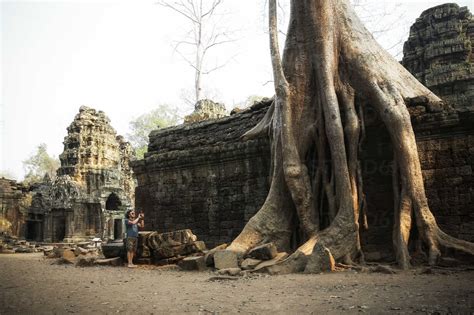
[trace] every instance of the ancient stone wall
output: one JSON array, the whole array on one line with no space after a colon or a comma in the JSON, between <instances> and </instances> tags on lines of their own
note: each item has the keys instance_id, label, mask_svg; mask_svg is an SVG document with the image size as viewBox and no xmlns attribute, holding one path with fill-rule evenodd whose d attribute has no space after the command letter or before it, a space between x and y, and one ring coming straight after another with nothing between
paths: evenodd
<instances>
[{"instance_id":1,"label":"ancient stone wall","mask_svg":"<svg viewBox=\"0 0 474 315\"><path fill-rule=\"evenodd\" d=\"M258 122L265 112L269 102L263 102L245 111L223 119L175 127L153 132L150 136L149 151L144 159L133 164L138 180L136 204L147 216L147 228L164 232L176 229L190 228L211 247L232 240L250 217L262 204L269 188L267 180L270 167L269 143L266 138L249 141L240 141L239 137ZM423 97L411 100L407 104L415 131L429 204L441 227L450 234L474 242L474 175L474 113L472 109L472 79L473 55L467 49L473 47L465 41L472 36L472 18L467 10L449 4L425 11L412 29L409 42L405 46L406 56L403 63L422 81L446 100L447 104L440 106L428 105ZM367 206L369 229L362 233L363 246L369 260L393 259L391 238L393 222L392 169L392 150L388 135L380 120L369 107L366 111L366 138L361 158ZM466 46L450 44L459 34ZM443 54L439 49L442 45L446 48Z\"/></svg>"},{"instance_id":2,"label":"ancient stone wall","mask_svg":"<svg viewBox=\"0 0 474 315\"><path fill-rule=\"evenodd\" d=\"M31 202L31 195L28 190L28 188L22 184L15 181L3 178L0 178L0 231L8 234L12 236L23 237L25 236L27 214L27 210Z\"/></svg>"},{"instance_id":3,"label":"ancient stone wall","mask_svg":"<svg viewBox=\"0 0 474 315\"><path fill-rule=\"evenodd\" d=\"M269 141L264 138L252 141L239 141L239 137L262 117L269 103L263 103L247 111L216 121L170 128L152 133L149 151L145 159L133 163L138 182L136 200L137 208L144 211L147 217L146 229L167 232L175 229L190 228L210 246L231 241L238 233L249 218L257 211L264 200L269 188L267 180L270 168ZM417 139L427 194L431 208L443 229L452 235L468 240L474 240L474 212L472 208L474 177L472 173L474 166L474 116L460 115L448 106L441 108L430 108L422 99L413 101L409 106ZM391 240L393 221L392 176L392 149L387 131L370 107L366 113L367 133L361 160L366 197L369 229L361 234L369 259L392 259Z\"/></svg>"},{"instance_id":4,"label":"ancient stone wall","mask_svg":"<svg viewBox=\"0 0 474 315\"><path fill-rule=\"evenodd\" d=\"M474 241L474 209L472 205L474 198L474 176L472 172L474 168L474 152L473 148L474 134L474 114L467 112L462 113L452 110L448 104L442 110L430 108L422 102L408 104L417 141L419 154L426 191L430 207L442 229L451 235L467 240ZM361 157L361 162L364 181L364 191L366 195L369 229L361 234L368 259L392 259L391 241L393 221L392 164L393 157L392 148L388 133L377 117L369 112L366 131L366 136Z\"/></svg>"},{"instance_id":5,"label":"ancient stone wall","mask_svg":"<svg viewBox=\"0 0 474 315\"><path fill-rule=\"evenodd\" d=\"M469 111L474 111L474 19L467 7L460 7L456 4L451 3L434 7L424 11L411 28L409 37L404 46L404 56L402 64L421 82L436 94L455 106L458 110Z\"/></svg>"},{"instance_id":6,"label":"ancient stone wall","mask_svg":"<svg viewBox=\"0 0 474 315\"><path fill-rule=\"evenodd\" d=\"M248 220L264 202L269 186L268 180L270 165L268 140L262 138L244 142L239 140L240 136L258 122L266 111L268 103L263 103L238 114L218 120L208 121L154 131L150 136L150 144L144 160L137 161L133 164L139 185L136 190L136 208L146 213L146 225L144 229L163 232L184 228L190 228L201 239L211 246L226 242L236 237Z\"/></svg>"}]
</instances>

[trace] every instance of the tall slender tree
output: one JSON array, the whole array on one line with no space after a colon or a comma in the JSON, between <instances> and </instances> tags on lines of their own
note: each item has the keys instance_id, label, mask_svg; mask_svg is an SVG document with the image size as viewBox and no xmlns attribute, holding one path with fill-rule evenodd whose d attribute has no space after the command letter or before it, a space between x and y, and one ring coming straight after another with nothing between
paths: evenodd
<instances>
[{"instance_id":1,"label":"tall slender tree","mask_svg":"<svg viewBox=\"0 0 474 315\"><path fill-rule=\"evenodd\" d=\"M231 32L220 23L217 18L217 12L222 6L224 0L186 0L172 1L162 0L157 3L170 9L185 18L189 24L189 30L184 39L177 41L175 49L187 63L190 66L194 69L194 104L202 98L202 80L203 76L211 73L225 66L226 62L209 66L208 59L209 52L217 47L233 41ZM191 48L190 55L184 52L182 47Z\"/></svg>"},{"instance_id":2,"label":"tall slender tree","mask_svg":"<svg viewBox=\"0 0 474 315\"><path fill-rule=\"evenodd\" d=\"M276 24L276 0L269 0L269 19L271 55L276 95L274 102L261 122L243 136L250 138L266 133L270 134L272 158L271 186L265 202L228 249L242 253L264 242L273 241L281 249L287 249L297 221L305 236L302 245L285 261L268 269L272 272L293 272L302 270L314 247L318 243L330 249L335 259L352 259L361 256L359 232L359 213L363 194L361 172L358 156L364 121L361 112L368 103L373 106L388 130L394 149L394 170L395 220L393 231L393 240L397 261L402 269L411 266L408 245L411 229L416 225L419 237L426 244L430 264L436 264L442 247L452 248L474 254L474 244L448 236L439 228L429 207L425 192L416 142L406 103L410 99L422 96L427 102L440 104L441 100L418 81L378 44L360 21L348 0L292 0L289 26L282 61L279 54ZM331 221L328 228L321 228L317 209L322 206L327 207ZM306 159L314 153L315 159Z\"/></svg>"}]
</instances>

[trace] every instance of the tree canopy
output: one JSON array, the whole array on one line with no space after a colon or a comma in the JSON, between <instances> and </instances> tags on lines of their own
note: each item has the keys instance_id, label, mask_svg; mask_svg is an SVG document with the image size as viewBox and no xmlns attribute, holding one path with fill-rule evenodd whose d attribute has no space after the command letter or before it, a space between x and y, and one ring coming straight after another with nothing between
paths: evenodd
<instances>
[{"instance_id":1,"label":"tree canopy","mask_svg":"<svg viewBox=\"0 0 474 315\"><path fill-rule=\"evenodd\" d=\"M147 147L149 142L149 133L153 130L172 126L178 124L181 118L178 113L178 108L165 104L160 104L157 108L136 118L129 122L131 133L127 134L127 138L130 142L135 151L137 158L141 159L147 151Z\"/></svg>"},{"instance_id":2,"label":"tree canopy","mask_svg":"<svg viewBox=\"0 0 474 315\"><path fill-rule=\"evenodd\" d=\"M32 154L29 158L23 161L23 166L26 172L26 175L24 179L24 183L33 183L38 182L42 180L46 174L51 178L54 178L56 175L56 170L59 168L60 164L59 160L55 157L48 154L47 149L47 144L41 143L37 148L36 152Z\"/></svg>"}]
</instances>

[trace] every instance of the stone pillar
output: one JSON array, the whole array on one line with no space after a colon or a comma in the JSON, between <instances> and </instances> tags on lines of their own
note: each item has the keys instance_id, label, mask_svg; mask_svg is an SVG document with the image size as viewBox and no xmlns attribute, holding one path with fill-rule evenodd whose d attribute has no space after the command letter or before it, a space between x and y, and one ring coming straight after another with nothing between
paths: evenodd
<instances>
[{"instance_id":1,"label":"stone pillar","mask_svg":"<svg viewBox=\"0 0 474 315\"><path fill-rule=\"evenodd\" d=\"M43 238L45 242L52 242L52 223L51 212L47 212L44 216L43 227Z\"/></svg>"},{"instance_id":2,"label":"stone pillar","mask_svg":"<svg viewBox=\"0 0 474 315\"><path fill-rule=\"evenodd\" d=\"M66 209L65 212L65 235L64 242L73 242L75 241L77 237L74 233L75 229L75 220L74 209Z\"/></svg>"}]
</instances>

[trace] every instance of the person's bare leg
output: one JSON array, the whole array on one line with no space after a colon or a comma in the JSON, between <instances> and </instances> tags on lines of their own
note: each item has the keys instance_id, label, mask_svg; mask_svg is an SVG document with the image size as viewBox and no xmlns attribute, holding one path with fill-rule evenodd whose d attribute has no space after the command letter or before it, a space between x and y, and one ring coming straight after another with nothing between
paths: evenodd
<instances>
[{"instance_id":1,"label":"person's bare leg","mask_svg":"<svg viewBox=\"0 0 474 315\"><path fill-rule=\"evenodd\" d=\"M133 256L134 253L130 251L127 252L128 267L134 267L135 265L133 263L133 258L134 254Z\"/></svg>"}]
</instances>

